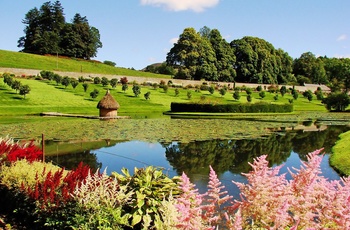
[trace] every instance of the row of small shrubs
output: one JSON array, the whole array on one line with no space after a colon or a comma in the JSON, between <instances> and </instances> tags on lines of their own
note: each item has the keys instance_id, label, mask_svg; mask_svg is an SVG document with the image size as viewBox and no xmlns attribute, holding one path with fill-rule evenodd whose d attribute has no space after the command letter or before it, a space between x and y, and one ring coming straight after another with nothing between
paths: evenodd
<instances>
[{"instance_id":1,"label":"row of small shrubs","mask_svg":"<svg viewBox=\"0 0 350 230\"><path fill-rule=\"evenodd\" d=\"M171 102L171 112L203 112L226 113L285 113L293 111L293 104L277 104L261 102L252 104L252 103L228 104L218 104L196 103L185 103Z\"/></svg>"}]
</instances>

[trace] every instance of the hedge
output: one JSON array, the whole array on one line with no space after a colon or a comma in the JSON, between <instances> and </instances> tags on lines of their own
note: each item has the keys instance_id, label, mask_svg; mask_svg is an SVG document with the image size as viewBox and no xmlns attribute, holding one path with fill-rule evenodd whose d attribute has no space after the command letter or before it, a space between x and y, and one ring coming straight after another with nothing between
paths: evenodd
<instances>
[{"instance_id":1,"label":"hedge","mask_svg":"<svg viewBox=\"0 0 350 230\"><path fill-rule=\"evenodd\" d=\"M171 102L171 112L203 112L226 113L280 113L293 112L293 104L276 104L260 102L261 103L257 103L223 104L216 104L194 103L183 103Z\"/></svg>"}]
</instances>

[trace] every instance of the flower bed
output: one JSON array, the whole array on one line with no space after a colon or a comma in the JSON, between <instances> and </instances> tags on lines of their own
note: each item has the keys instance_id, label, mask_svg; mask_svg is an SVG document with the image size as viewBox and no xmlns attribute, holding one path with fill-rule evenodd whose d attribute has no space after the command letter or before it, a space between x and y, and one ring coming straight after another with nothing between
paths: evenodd
<instances>
[{"instance_id":1,"label":"flower bed","mask_svg":"<svg viewBox=\"0 0 350 230\"><path fill-rule=\"evenodd\" d=\"M285 174L279 174L280 167L268 167L267 155L260 156L251 163L252 171L244 175L248 181L247 185L233 181L240 189L241 200L235 200L228 195L218 178L213 168L210 167L208 189L205 194L200 194L184 172L180 177L169 178L159 169L152 167L136 169L132 176L125 168L120 175L115 172L110 176L105 173L92 172L88 166L79 164L75 170L68 171L48 163L40 162L42 152L32 143L21 145L8 138L0 139L0 193L1 211L14 212L26 226L43 229L164 229L254 229L258 228L265 229L350 229L350 182L347 177L339 181L329 181L321 175L320 164L322 157L319 150L309 153L307 162L303 162L300 169L291 171L292 179L287 181Z\"/></svg>"}]
</instances>

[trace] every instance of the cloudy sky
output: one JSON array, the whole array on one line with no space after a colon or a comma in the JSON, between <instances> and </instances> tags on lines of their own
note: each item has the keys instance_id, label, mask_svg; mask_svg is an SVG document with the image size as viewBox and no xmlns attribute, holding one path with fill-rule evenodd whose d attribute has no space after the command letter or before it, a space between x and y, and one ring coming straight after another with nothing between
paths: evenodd
<instances>
[{"instance_id":1,"label":"cloudy sky","mask_svg":"<svg viewBox=\"0 0 350 230\"><path fill-rule=\"evenodd\" d=\"M205 26L218 29L227 42L247 36L253 36L261 38L273 44L274 48L281 48L294 58L298 58L303 52L311 52L318 56L339 57L350 57L350 0L344 0L206 0L85 0L79 1L61 0L67 22L71 21L75 13L79 13L87 18L91 26L96 27L100 32L103 48L99 49L96 59L101 61L108 60L115 62L117 66L129 68L141 69L152 63L165 61L167 54L185 28L192 27L198 31ZM29 10L35 7L39 8L46 1L0 0L0 26L1 32L0 39L0 49L18 51L17 44L19 37L24 36L23 30L25 26L22 21Z\"/></svg>"}]
</instances>

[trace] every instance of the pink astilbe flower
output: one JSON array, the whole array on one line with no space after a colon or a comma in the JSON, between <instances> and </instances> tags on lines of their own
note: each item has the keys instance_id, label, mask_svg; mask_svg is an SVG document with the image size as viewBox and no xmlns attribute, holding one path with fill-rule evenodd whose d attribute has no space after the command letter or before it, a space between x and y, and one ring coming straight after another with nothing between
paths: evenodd
<instances>
[{"instance_id":1,"label":"pink astilbe flower","mask_svg":"<svg viewBox=\"0 0 350 230\"><path fill-rule=\"evenodd\" d=\"M237 229L240 221L243 228L289 229L350 229L350 178L343 178L339 181L329 181L321 175L320 165L323 155L319 155L323 149L308 153L308 162L302 162L302 166L295 173L291 172L292 179L287 181L284 174L278 175L280 167L269 168L266 156L262 156L255 159L252 165L253 170L245 175L248 180L248 184L234 182L239 188L241 192L241 200L233 202L233 206L226 218L230 223L230 229Z\"/></svg>"},{"instance_id":2,"label":"pink astilbe flower","mask_svg":"<svg viewBox=\"0 0 350 230\"><path fill-rule=\"evenodd\" d=\"M285 223L291 222L291 217L287 212L289 205L288 201L291 194L286 188L287 182L285 178L285 174L279 175L278 176L281 166L272 168L268 167L267 155L263 155L255 159L253 163L249 163L253 169L251 172L242 174L248 179L248 184L245 184L237 182L232 182L239 187L240 191L241 201L234 201L238 206L242 215L249 224L253 223L259 227L269 228L271 226L275 226L276 229L285 227Z\"/></svg>"},{"instance_id":3,"label":"pink astilbe flower","mask_svg":"<svg viewBox=\"0 0 350 230\"><path fill-rule=\"evenodd\" d=\"M221 183L218 178L216 173L210 165L210 170L208 188L208 192L204 195L205 200L203 201L207 204L202 207L203 211L203 219L206 223L208 225L208 229L215 229L217 225L218 226L223 223L224 217L223 206L228 200L232 199L232 196L227 195L228 191L223 191L225 188L225 186L221 186Z\"/></svg>"},{"instance_id":4,"label":"pink astilbe flower","mask_svg":"<svg viewBox=\"0 0 350 230\"><path fill-rule=\"evenodd\" d=\"M202 229L202 221L201 217L202 211L201 209L202 197L203 196L198 193L198 189L195 189L195 185L191 183L187 175L183 172L179 183L179 187L182 192L177 199L175 206L177 210L180 214L178 217L178 223L175 228L187 230Z\"/></svg>"}]
</instances>

